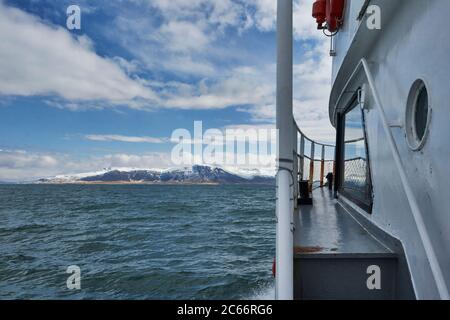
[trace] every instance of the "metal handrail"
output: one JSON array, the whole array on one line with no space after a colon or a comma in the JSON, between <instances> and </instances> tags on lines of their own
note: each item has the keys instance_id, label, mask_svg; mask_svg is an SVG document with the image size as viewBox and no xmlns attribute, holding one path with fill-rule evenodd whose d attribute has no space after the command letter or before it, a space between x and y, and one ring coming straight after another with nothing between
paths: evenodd
<instances>
[{"instance_id":1,"label":"metal handrail","mask_svg":"<svg viewBox=\"0 0 450 320\"><path fill-rule=\"evenodd\" d=\"M302 157L311 161L322 161L321 159L313 159L309 156L305 155L302 155L298 153L296 153L297 158L298 157ZM333 162L336 160L332 159L324 159L323 161L328 162L332 162L333 160Z\"/></svg>"},{"instance_id":2,"label":"metal handrail","mask_svg":"<svg viewBox=\"0 0 450 320\"><path fill-rule=\"evenodd\" d=\"M333 159L326 158L326 148L335 148L335 145L321 143L317 142L305 135L298 125L294 119L294 125L296 129L297 138L300 142L300 150L295 150L294 154L297 158L296 168L298 180L302 181L305 177L305 172L308 168L305 168L305 159L310 160L309 167L309 174L308 179L311 192L314 188L313 186L315 182L320 182L320 187L322 187L326 184L324 183L325 173L325 163L333 162L333 176L335 173L335 166L336 162L333 156ZM319 177L315 177L315 162L320 161L320 170ZM305 152L305 142L307 141L311 143L311 149L308 156ZM321 158L317 160L315 152L317 147L321 148Z\"/></svg>"},{"instance_id":3,"label":"metal handrail","mask_svg":"<svg viewBox=\"0 0 450 320\"><path fill-rule=\"evenodd\" d=\"M317 142L311 139L305 134L303 132L300 128L295 120L294 121L295 127L296 127L299 134L305 138L305 140L306 140L315 144L316 145L328 147L333 148L335 148L335 145L320 143L321 142Z\"/></svg>"},{"instance_id":4,"label":"metal handrail","mask_svg":"<svg viewBox=\"0 0 450 320\"><path fill-rule=\"evenodd\" d=\"M344 158L344 162L354 161L359 160L367 161L367 159L362 157L353 157L355 158L345 159Z\"/></svg>"},{"instance_id":5,"label":"metal handrail","mask_svg":"<svg viewBox=\"0 0 450 320\"><path fill-rule=\"evenodd\" d=\"M365 138L363 137L361 138L356 139L345 141L343 142L346 144L351 143L355 143L363 141L365 141Z\"/></svg>"}]
</instances>

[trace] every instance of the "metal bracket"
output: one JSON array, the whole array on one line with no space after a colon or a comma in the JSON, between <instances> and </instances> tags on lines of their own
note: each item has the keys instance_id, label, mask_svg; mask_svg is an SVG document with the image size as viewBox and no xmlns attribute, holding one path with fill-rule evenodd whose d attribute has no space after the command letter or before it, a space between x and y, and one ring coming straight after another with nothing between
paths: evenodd
<instances>
[{"instance_id":1,"label":"metal bracket","mask_svg":"<svg viewBox=\"0 0 450 320\"><path fill-rule=\"evenodd\" d=\"M363 85L362 88L358 89L357 92L357 97L358 103L363 111L364 109L365 111L365 106L366 94L365 85Z\"/></svg>"}]
</instances>

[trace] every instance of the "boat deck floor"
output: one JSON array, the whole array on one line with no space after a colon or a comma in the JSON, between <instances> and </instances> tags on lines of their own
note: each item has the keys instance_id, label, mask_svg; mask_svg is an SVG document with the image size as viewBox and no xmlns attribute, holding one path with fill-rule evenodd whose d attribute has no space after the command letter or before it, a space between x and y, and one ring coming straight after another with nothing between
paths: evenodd
<instances>
[{"instance_id":1,"label":"boat deck floor","mask_svg":"<svg viewBox=\"0 0 450 320\"><path fill-rule=\"evenodd\" d=\"M389 257L393 255L393 252L387 248L358 223L337 201L333 196L332 192L325 188L321 189L316 189L313 193L314 206L300 206L300 209L296 212L294 221L296 227L294 236L295 248L295 256L313 256L315 257L335 255L340 257L371 256Z\"/></svg>"}]
</instances>

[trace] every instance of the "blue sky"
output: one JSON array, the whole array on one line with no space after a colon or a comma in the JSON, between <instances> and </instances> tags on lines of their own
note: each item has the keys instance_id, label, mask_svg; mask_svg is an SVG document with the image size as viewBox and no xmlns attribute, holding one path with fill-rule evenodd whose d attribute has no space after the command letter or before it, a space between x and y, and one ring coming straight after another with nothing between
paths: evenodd
<instances>
[{"instance_id":1,"label":"blue sky","mask_svg":"<svg viewBox=\"0 0 450 320\"><path fill-rule=\"evenodd\" d=\"M276 0L140 0L100 1L0 0L0 181L28 180L60 174L94 171L109 167L129 167L140 168L171 167L170 152L174 145L168 139L176 128L193 129L194 121L203 121L204 129L234 127L273 127L275 112L275 39ZM295 115L305 132L313 138L327 142L332 141L334 133L328 122L327 104L330 87L331 58L327 56L328 42L315 28L314 20L310 16L312 0L297 0L295 4L294 22L295 26ZM66 27L66 9L72 3L81 7L81 30L69 31Z\"/></svg>"}]
</instances>

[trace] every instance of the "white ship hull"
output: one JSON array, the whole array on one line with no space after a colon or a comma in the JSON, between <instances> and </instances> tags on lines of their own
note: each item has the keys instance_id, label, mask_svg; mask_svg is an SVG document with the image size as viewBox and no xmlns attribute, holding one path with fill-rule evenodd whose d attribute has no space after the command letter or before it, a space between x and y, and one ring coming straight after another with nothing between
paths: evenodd
<instances>
[{"instance_id":1,"label":"white ship hull","mask_svg":"<svg viewBox=\"0 0 450 320\"><path fill-rule=\"evenodd\" d=\"M333 59L333 87L330 99L330 120L338 130L337 144L336 203L360 223L368 233L398 256L396 285L403 288L403 296L397 289L392 298L449 299L450 277L450 169L448 164L450 157L450 111L449 107L450 95L450 36L447 31L447 21L450 14L450 2L446 0L352 0L346 2L343 26L334 38L336 55ZM364 134L359 141L365 141L365 150L362 157L367 164L367 177L363 177L367 186L365 197L352 197L347 180L357 181L348 172L349 147L353 147L347 137L351 127L344 118L363 107L361 129ZM305 216L318 209L305 209L301 206L294 216L299 218L296 223L295 246L302 247L306 241L310 245L323 240L306 237ZM373 4L381 9L381 30L373 30L368 27L366 9ZM337 230L346 226L335 223L332 229L351 242L356 239L344 234L352 230ZM427 97L428 112L420 120L420 97ZM294 272L294 287L298 287L296 298L303 298L298 293L305 286L295 283L303 278ZM302 263L309 256L304 251L296 264ZM319 228L311 224L307 224L311 228ZM414 138L419 139L415 145Z\"/></svg>"}]
</instances>

